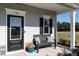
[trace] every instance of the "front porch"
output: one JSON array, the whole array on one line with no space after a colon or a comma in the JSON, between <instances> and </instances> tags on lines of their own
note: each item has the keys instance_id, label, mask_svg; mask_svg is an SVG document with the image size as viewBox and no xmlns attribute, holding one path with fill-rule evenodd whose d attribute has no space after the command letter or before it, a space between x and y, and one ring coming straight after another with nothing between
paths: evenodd
<instances>
[{"instance_id":1,"label":"front porch","mask_svg":"<svg viewBox=\"0 0 79 59\"><path fill-rule=\"evenodd\" d=\"M65 50L67 54L68 53L71 53L70 49L69 48L69 47L59 45L58 44L56 49L53 48L55 47L48 47L40 49L39 48L39 53L33 52L34 53L29 53L26 51L16 53L16 52L12 54L8 55L11 56L58 56L59 53L64 53Z\"/></svg>"},{"instance_id":2,"label":"front porch","mask_svg":"<svg viewBox=\"0 0 79 59\"><path fill-rule=\"evenodd\" d=\"M71 28L70 35L70 46L69 48L68 46L68 50L76 48L75 47L75 13L76 15L75 9L78 8L79 5L74 3L72 4L55 4L57 3L53 4L54 3L50 4L38 4L40 3L34 4L30 4L30 3L28 4L24 3L26 4L19 3L21 4L0 4L1 9L0 12L1 14L0 19L1 17L0 24L0 30L1 28L0 33L1 33L0 37L1 41L0 39L1 44L0 45L4 45L5 47L5 52L7 53L14 50L11 49L17 50L15 49L16 47L18 51L18 48L17 47L21 48L21 46L24 51L25 47L24 49L25 45L25 43L33 41L33 35L44 34L50 34L53 38L51 39L56 39L56 43L58 38L57 35L57 21L56 17L57 15L62 13L69 12L70 14L70 20L71 26L70 30ZM54 55L56 56L58 53L62 53L64 49L67 49L66 47L60 46L58 44L55 50L53 47L49 47L41 49L40 48L40 52L38 53L30 53L24 52L26 51L15 53L17 52L13 51L16 52L9 55L26 55L24 56L37 55L35 56L40 55L38 56L43 55L47 56ZM15 27L16 28L15 30L13 33L12 29L13 31ZM18 39L17 37L19 37L20 40L16 40ZM16 32L18 32L17 36L16 36ZM14 46L9 46L12 44ZM16 30L18 29L19 31ZM11 34L12 32L13 34ZM13 35L13 37L11 36ZM13 21L10 21L11 20ZM17 43L18 42L20 43ZM19 45L16 45L17 44Z\"/></svg>"}]
</instances>

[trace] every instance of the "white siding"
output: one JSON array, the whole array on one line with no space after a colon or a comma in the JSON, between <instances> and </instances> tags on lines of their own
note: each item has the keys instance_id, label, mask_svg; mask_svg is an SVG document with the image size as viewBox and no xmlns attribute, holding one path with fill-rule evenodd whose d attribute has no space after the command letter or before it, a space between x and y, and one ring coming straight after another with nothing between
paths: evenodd
<instances>
[{"instance_id":1,"label":"white siding","mask_svg":"<svg viewBox=\"0 0 79 59\"><path fill-rule=\"evenodd\" d=\"M39 19L40 19L38 14L34 14L29 12L29 15L28 13L26 14L25 25L25 42L29 42L32 41L33 37L33 35L38 34L39 34Z\"/></svg>"},{"instance_id":2,"label":"white siding","mask_svg":"<svg viewBox=\"0 0 79 59\"><path fill-rule=\"evenodd\" d=\"M30 13L26 15L25 24L25 30L24 28L25 32L25 35L24 33L25 38L25 42L29 42L33 40L33 35L40 34L40 30L39 23L40 15L38 14L36 14ZM53 24L52 25L52 32L51 37L52 35L52 39L55 39L55 29L56 25L54 23L55 23L56 17L52 16L52 20L53 18L52 22ZM44 14L40 14L42 15Z\"/></svg>"},{"instance_id":3,"label":"white siding","mask_svg":"<svg viewBox=\"0 0 79 59\"><path fill-rule=\"evenodd\" d=\"M5 14L6 16L4 9L0 10L0 47L2 45L6 45L6 37L7 39L6 30L6 23Z\"/></svg>"},{"instance_id":4,"label":"white siding","mask_svg":"<svg viewBox=\"0 0 79 59\"><path fill-rule=\"evenodd\" d=\"M26 5L26 6L18 4L0 4L1 8L2 7L1 9L0 7L1 11L0 9L0 45L5 45L7 41L6 42L7 36L7 31L6 26L7 28L6 23L6 15L5 10L4 9L6 8L14 9L17 10L15 9L25 11L27 12L25 16L25 22L24 31L25 29L24 38L25 42L29 42L32 41L33 37L33 35L38 34L40 33L39 22L40 17L44 15L55 16L56 15L55 12L50 11L37 8L34 8ZM55 31L54 28L56 26L53 26L52 33L53 37L55 32L53 31ZM2 8L3 8L4 8L3 10ZM55 19L54 18L54 20L55 20Z\"/></svg>"},{"instance_id":5,"label":"white siding","mask_svg":"<svg viewBox=\"0 0 79 59\"><path fill-rule=\"evenodd\" d=\"M25 35L24 33L25 39L24 37L25 41L26 42L31 42L33 38L33 35L38 34L39 34L39 27L25 27Z\"/></svg>"},{"instance_id":6,"label":"white siding","mask_svg":"<svg viewBox=\"0 0 79 59\"><path fill-rule=\"evenodd\" d=\"M0 26L0 45L5 45L6 43L6 27L4 26Z\"/></svg>"}]
</instances>

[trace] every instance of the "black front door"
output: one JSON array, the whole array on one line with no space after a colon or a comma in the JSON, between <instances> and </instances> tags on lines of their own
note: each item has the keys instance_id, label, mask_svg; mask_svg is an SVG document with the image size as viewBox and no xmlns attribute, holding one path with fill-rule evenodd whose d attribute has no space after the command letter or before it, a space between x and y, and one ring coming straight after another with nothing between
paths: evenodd
<instances>
[{"instance_id":1,"label":"black front door","mask_svg":"<svg viewBox=\"0 0 79 59\"><path fill-rule=\"evenodd\" d=\"M8 34L7 38L8 36L7 41L7 51L12 51L22 49L24 48L24 32L23 34L24 28L24 17L22 16L11 15L7 15L7 36Z\"/></svg>"}]
</instances>

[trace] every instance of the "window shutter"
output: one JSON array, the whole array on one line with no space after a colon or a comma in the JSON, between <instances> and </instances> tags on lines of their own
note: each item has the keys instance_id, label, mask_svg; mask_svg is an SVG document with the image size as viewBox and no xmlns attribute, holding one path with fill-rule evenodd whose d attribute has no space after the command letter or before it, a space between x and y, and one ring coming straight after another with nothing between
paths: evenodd
<instances>
[{"instance_id":1,"label":"window shutter","mask_svg":"<svg viewBox=\"0 0 79 59\"><path fill-rule=\"evenodd\" d=\"M43 18L40 18L40 34L43 34Z\"/></svg>"},{"instance_id":2,"label":"window shutter","mask_svg":"<svg viewBox=\"0 0 79 59\"><path fill-rule=\"evenodd\" d=\"M49 20L50 24L50 34L52 34L52 19Z\"/></svg>"}]
</instances>

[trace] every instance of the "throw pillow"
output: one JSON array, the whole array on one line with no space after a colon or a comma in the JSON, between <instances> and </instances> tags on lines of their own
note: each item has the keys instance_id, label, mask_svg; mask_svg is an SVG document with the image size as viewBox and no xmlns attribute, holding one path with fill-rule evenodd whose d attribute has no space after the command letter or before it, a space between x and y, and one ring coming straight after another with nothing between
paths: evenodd
<instances>
[{"instance_id":1,"label":"throw pillow","mask_svg":"<svg viewBox=\"0 0 79 59\"><path fill-rule=\"evenodd\" d=\"M54 38L53 40L51 36L47 36L48 39L47 42L54 42Z\"/></svg>"},{"instance_id":2,"label":"throw pillow","mask_svg":"<svg viewBox=\"0 0 79 59\"><path fill-rule=\"evenodd\" d=\"M40 41L39 37L35 37L35 39L39 44L40 42Z\"/></svg>"}]
</instances>

